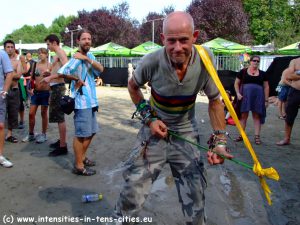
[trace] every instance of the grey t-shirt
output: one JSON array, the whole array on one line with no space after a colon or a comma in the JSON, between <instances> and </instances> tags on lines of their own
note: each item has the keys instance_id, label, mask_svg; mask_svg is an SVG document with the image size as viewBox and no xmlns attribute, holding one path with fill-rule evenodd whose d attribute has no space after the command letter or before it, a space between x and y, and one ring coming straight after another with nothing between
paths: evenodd
<instances>
[{"instance_id":1,"label":"grey t-shirt","mask_svg":"<svg viewBox=\"0 0 300 225\"><path fill-rule=\"evenodd\" d=\"M148 81L151 87L151 92L150 103L161 120L167 125L169 129L182 132L195 130L196 126L195 113L195 100L200 90L203 90L209 99L215 99L219 97L219 91L204 66L196 49L193 46L192 55L184 79L179 81L177 74L164 48L158 50L145 56L140 62L135 70L133 78L140 87ZM212 60L212 53L206 48Z\"/></svg>"},{"instance_id":2,"label":"grey t-shirt","mask_svg":"<svg viewBox=\"0 0 300 225\"><path fill-rule=\"evenodd\" d=\"M5 73L6 74L10 72L13 72L13 68L12 67L11 62L6 52L2 50L0 50L0 91L4 90L3 89L5 77Z\"/></svg>"}]
</instances>

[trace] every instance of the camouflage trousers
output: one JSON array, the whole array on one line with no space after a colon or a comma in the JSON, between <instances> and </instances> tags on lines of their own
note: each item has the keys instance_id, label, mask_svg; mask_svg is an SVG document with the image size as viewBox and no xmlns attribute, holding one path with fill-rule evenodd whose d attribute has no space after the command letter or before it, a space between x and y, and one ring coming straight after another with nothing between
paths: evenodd
<instances>
[{"instance_id":1,"label":"camouflage trousers","mask_svg":"<svg viewBox=\"0 0 300 225\"><path fill-rule=\"evenodd\" d=\"M160 139L151 135L150 130L147 126L143 126L139 132L136 144L133 150L133 157L128 161L129 165L123 174L125 182L116 205L114 213L114 217L129 216L136 216L146 199L151 189L153 182L156 180L165 164L169 163L174 180L176 185L179 201L182 207L183 216L187 225L204 225L206 220L204 209L205 201L204 190L207 185L204 173L205 171L199 150L195 146L171 136L165 139ZM179 135L199 144L199 137L198 132L186 132L184 133L179 133Z\"/></svg>"}]
</instances>

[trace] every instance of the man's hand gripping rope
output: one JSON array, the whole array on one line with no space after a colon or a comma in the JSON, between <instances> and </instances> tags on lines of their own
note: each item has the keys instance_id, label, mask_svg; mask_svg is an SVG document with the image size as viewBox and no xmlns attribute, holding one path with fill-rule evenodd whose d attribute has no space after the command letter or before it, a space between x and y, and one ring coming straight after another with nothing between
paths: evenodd
<instances>
[{"instance_id":1,"label":"man's hand gripping rope","mask_svg":"<svg viewBox=\"0 0 300 225\"><path fill-rule=\"evenodd\" d=\"M133 113L132 118L136 117L141 120L142 123L147 125L150 127L151 133L151 134L161 138L163 138L167 137L168 133L167 126L157 117L155 112L150 105L147 100L143 100L137 104L136 107L136 111Z\"/></svg>"}]
</instances>

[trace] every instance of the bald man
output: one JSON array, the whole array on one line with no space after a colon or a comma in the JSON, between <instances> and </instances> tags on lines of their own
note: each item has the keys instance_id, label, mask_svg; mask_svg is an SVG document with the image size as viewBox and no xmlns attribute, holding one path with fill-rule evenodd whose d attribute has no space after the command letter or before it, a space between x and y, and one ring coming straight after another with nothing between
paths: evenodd
<instances>
[{"instance_id":1,"label":"bald man","mask_svg":"<svg viewBox=\"0 0 300 225\"><path fill-rule=\"evenodd\" d=\"M204 91L209 100L208 110L215 135L215 151L232 159L232 155L226 153L225 120L223 106L219 97L219 91L201 61L197 50L193 46L199 34L199 30L194 30L194 23L192 18L189 14L182 12L173 12L166 17L163 23L163 32L161 36L164 47L144 57L137 67L132 77L128 82L128 89L132 100L142 118L143 125L139 132L134 151L137 157L124 173L125 184L115 208L114 216L120 219L124 216L135 216L141 208L149 193L153 183L157 178L165 164L169 163L175 181L180 203L182 207L183 215L186 224L205 224L204 201L204 190L207 184L205 179L202 158L198 149L193 145L168 135L168 130L176 132L177 134L194 142L199 143L198 125L195 116L195 100L200 90ZM140 88L148 81L151 85L151 95L149 101L145 101ZM211 152L207 156L209 164L218 164L223 163L223 159ZM131 224L123 222L118 224ZM211 59L213 55L209 52Z\"/></svg>"}]
</instances>

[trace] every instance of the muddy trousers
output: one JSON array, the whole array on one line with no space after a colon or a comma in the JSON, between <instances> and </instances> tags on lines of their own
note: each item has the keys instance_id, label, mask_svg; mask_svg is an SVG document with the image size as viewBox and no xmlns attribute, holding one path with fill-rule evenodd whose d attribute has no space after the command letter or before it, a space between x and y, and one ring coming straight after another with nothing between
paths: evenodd
<instances>
[{"instance_id":1,"label":"muddy trousers","mask_svg":"<svg viewBox=\"0 0 300 225\"><path fill-rule=\"evenodd\" d=\"M136 216L148 196L154 181L156 180L165 164L169 163L174 179L178 194L179 201L182 207L183 217L187 225L204 225L206 221L204 209L205 202L204 191L207 185L205 180L203 163L199 151L195 146L171 136L166 139L160 139L151 135L150 130L147 126L143 126L139 132L137 141L133 151L134 153L128 167L123 174L125 182L117 203L115 207L114 217L131 216ZM197 132L187 132L178 134L199 144L199 136Z\"/></svg>"}]
</instances>

